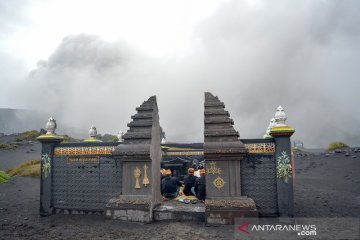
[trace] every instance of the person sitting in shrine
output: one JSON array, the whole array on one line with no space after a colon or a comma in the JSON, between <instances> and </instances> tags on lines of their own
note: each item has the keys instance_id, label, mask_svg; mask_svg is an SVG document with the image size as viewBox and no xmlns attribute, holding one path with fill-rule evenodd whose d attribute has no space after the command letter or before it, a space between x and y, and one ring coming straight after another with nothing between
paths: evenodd
<instances>
[{"instance_id":1,"label":"person sitting in shrine","mask_svg":"<svg viewBox=\"0 0 360 240\"><path fill-rule=\"evenodd\" d=\"M195 184L193 188L191 190L196 197L200 200L205 200L206 195L205 174L205 169L200 169L200 177L195 180Z\"/></svg>"},{"instance_id":2,"label":"person sitting in shrine","mask_svg":"<svg viewBox=\"0 0 360 240\"><path fill-rule=\"evenodd\" d=\"M183 192L186 196L195 195L191 192L191 188L193 188L195 184L195 180L198 178L195 176L194 175L194 168L189 168L188 171L188 175L184 177L184 187Z\"/></svg>"},{"instance_id":3,"label":"person sitting in shrine","mask_svg":"<svg viewBox=\"0 0 360 240\"><path fill-rule=\"evenodd\" d=\"M176 198L178 194L180 189L181 183L177 178L171 176L171 170L168 170L167 169L165 178L162 179L161 183L162 187L162 191L163 197L171 199Z\"/></svg>"},{"instance_id":4,"label":"person sitting in shrine","mask_svg":"<svg viewBox=\"0 0 360 240\"><path fill-rule=\"evenodd\" d=\"M204 162L203 161L199 163L197 167L197 169L194 173L195 176L199 178L200 176L200 170L204 168Z\"/></svg>"}]
</instances>

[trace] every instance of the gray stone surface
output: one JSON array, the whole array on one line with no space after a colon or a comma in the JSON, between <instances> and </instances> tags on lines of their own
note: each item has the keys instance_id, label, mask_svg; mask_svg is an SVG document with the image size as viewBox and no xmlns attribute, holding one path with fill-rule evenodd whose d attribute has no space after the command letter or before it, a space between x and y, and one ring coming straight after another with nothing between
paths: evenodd
<instances>
[{"instance_id":1,"label":"gray stone surface","mask_svg":"<svg viewBox=\"0 0 360 240\"><path fill-rule=\"evenodd\" d=\"M145 210L133 209L110 209L112 210L107 210L106 215L106 216L112 218L110 219L115 219L124 221L137 222L141 222L145 223L150 222L152 221L149 211Z\"/></svg>"},{"instance_id":2,"label":"gray stone surface","mask_svg":"<svg viewBox=\"0 0 360 240\"><path fill-rule=\"evenodd\" d=\"M167 220L176 221L192 221L203 222L205 219L205 207L204 203L199 202L195 204L188 204L182 203L175 201L168 201L170 202L165 202L159 206L154 209L154 220L157 221L163 221Z\"/></svg>"},{"instance_id":3,"label":"gray stone surface","mask_svg":"<svg viewBox=\"0 0 360 240\"><path fill-rule=\"evenodd\" d=\"M122 178L122 199L129 199L135 196L141 198L145 198L149 199L149 205L142 205L142 209L138 209L139 205L132 206L131 202L121 201L117 201L117 208L124 210L123 212L112 213L113 218L125 219L126 218L131 221L147 222L153 220L153 208L161 203L160 178L161 144L160 133L160 127L156 97L152 96L139 107L137 109L137 113L131 117L133 121L128 124L129 129L124 135L124 143L116 147L114 153L114 157L120 161L123 167ZM114 211L111 204L109 204L106 211ZM140 172L140 176L136 179L135 171ZM135 210L130 210L135 207Z\"/></svg>"},{"instance_id":4,"label":"gray stone surface","mask_svg":"<svg viewBox=\"0 0 360 240\"><path fill-rule=\"evenodd\" d=\"M121 196L111 199L105 208L105 215L107 218L120 220L125 221L138 222L142 222L146 223L152 221L151 196L139 195L119 195Z\"/></svg>"},{"instance_id":5,"label":"gray stone surface","mask_svg":"<svg viewBox=\"0 0 360 240\"><path fill-rule=\"evenodd\" d=\"M205 93L204 116L204 156L206 163L206 199L205 203L206 207L205 211L207 224L233 224L236 217L249 216L257 216L256 206L252 199L243 198L241 200L237 200L242 197L241 182L241 160L247 155L247 150L239 138L240 134L234 129L232 120L228 111L225 110L225 105L218 98L207 92ZM252 202L252 207L249 208L248 202Z\"/></svg>"},{"instance_id":6,"label":"gray stone surface","mask_svg":"<svg viewBox=\"0 0 360 240\"><path fill-rule=\"evenodd\" d=\"M224 109L225 105L218 98L207 92L205 93L204 126L204 157L206 161L206 168L207 172L206 177L206 187L207 199L222 197L222 198L241 197L241 192L240 160L243 159L247 151L244 144L239 139L239 133L234 129L232 120L229 116L229 112ZM216 187L214 181L220 178L224 181L223 187ZM216 168L220 171L217 173L211 171L212 168Z\"/></svg>"}]
</instances>

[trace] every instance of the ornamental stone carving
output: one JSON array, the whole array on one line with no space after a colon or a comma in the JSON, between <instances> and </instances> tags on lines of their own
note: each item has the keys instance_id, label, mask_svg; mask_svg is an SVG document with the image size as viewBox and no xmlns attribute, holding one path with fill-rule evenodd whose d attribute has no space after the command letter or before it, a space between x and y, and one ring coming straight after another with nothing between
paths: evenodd
<instances>
[{"instance_id":1,"label":"ornamental stone carving","mask_svg":"<svg viewBox=\"0 0 360 240\"><path fill-rule=\"evenodd\" d=\"M117 136L118 140L118 142L124 142L124 137L123 139L124 133L120 130Z\"/></svg>"},{"instance_id":2,"label":"ornamental stone carving","mask_svg":"<svg viewBox=\"0 0 360 240\"><path fill-rule=\"evenodd\" d=\"M45 128L47 131L46 135L55 135L55 131L57 127L56 120L52 117L50 117L47 122Z\"/></svg>"},{"instance_id":3,"label":"ornamental stone carving","mask_svg":"<svg viewBox=\"0 0 360 240\"><path fill-rule=\"evenodd\" d=\"M277 136L291 136L295 131L295 129L290 126L286 125L285 122L288 119L284 110L281 106L279 106L276 111L275 116L275 124L270 130L270 134L272 137Z\"/></svg>"},{"instance_id":4,"label":"ornamental stone carving","mask_svg":"<svg viewBox=\"0 0 360 240\"><path fill-rule=\"evenodd\" d=\"M95 126L93 125L92 125L89 131L89 134L90 138L96 138L97 134L97 130Z\"/></svg>"},{"instance_id":5,"label":"ornamental stone carving","mask_svg":"<svg viewBox=\"0 0 360 240\"><path fill-rule=\"evenodd\" d=\"M276 110L275 117L275 126L286 126L285 122L287 118L286 114L284 110L280 105Z\"/></svg>"},{"instance_id":6,"label":"ornamental stone carving","mask_svg":"<svg viewBox=\"0 0 360 240\"><path fill-rule=\"evenodd\" d=\"M263 137L264 138L271 138L270 132L272 128L276 125L275 118L273 118L271 119L265 134Z\"/></svg>"}]
</instances>

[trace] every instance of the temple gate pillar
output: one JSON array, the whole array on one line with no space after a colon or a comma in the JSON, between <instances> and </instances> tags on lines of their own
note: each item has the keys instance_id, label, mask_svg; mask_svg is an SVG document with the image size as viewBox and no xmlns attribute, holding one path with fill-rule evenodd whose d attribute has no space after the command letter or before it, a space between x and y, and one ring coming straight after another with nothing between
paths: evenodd
<instances>
[{"instance_id":1,"label":"temple gate pillar","mask_svg":"<svg viewBox=\"0 0 360 240\"><path fill-rule=\"evenodd\" d=\"M242 195L241 186L240 161L247 155L247 150L244 145L239 139L239 134L233 127L234 122L230 117L229 112L225 110L225 104L209 92L205 93L204 130L204 152L206 175L206 195L205 205L206 223L210 225L213 224L234 224L235 218L245 217L243 216L253 217L257 217L256 205L252 199Z\"/></svg>"},{"instance_id":2,"label":"temple gate pillar","mask_svg":"<svg viewBox=\"0 0 360 240\"><path fill-rule=\"evenodd\" d=\"M124 140L123 144L118 145L113 153L115 158L122 162L122 194L118 197L110 200L105 209L107 216L116 219L139 222L151 222L153 219L153 208L161 203L160 178L161 144L160 133L160 127L156 97L152 96L139 107L136 109L138 113L130 117L134 120L128 124L129 129L123 136Z\"/></svg>"}]
</instances>

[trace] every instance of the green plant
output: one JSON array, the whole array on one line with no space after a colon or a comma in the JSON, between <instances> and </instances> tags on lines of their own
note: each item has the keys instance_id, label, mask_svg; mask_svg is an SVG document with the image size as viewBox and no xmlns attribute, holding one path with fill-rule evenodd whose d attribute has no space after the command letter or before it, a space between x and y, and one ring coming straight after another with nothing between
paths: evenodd
<instances>
[{"instance_id":1,"label":"green plant","mask_svg":"<svg viewBox=\"0 0 360 240\"><path fill-rule=\"evenodd\" d=\"M63 142L66 143L74 142L78 142L76 139L70 136L65 134L66 135L62 135L63 139L64 138Z\"/></svg>"},{"instance_id":2,"label":"green plant","mask_svg":"<svg viewBox=\"0 0 360 240\"><path fill-rule=\"evenodd\" d=\"M293 147L291 148L293 153L301 152L297 147Z\"/></svg>"},{"instance_id":3,"label":"green plant","mask_svg":"<svg viewBox=\"0 0 360 240\"><path fill-rule=\"evenodd\" d=\"M40 160L31 160L20 164L20 165L14 167L7 170L7 174L12 177L17 176L23 176L40 177L40 174L41 164Z\"/></svg>"},{"instance_id":4,"label":"green plant","mask_svg":"<svg viewBox=\"0 0 360 240\"><path fill-rule=\"evenodd\" d=\"M8 149L9 148L9 144L3 143L5 142L0 142L0 149Z\"/></svg>"},{"instance_id":5,"label":"green plant","mask_svg":"<svg viewBox=\"0 0 360 240\"><path fill-rule=\"evenodd\" d=\"M118 140L117 136L109 134L104 134L103 136L98 139L100 139L104 142L117 142Z\"/></svg>"},{"instance_id":6,"label":"green plant","mask_svg":"<svg viewBox=\"0 0 360 240\"><path fill-rule=\"evenodd\" d=\"M48 175L51 171L51 159L48 154L43 154L41 158L42 165L42 167L43 165L42 170L44 174L44 176L46 179Z\"/></svg>"},{"instance_id":7,"label":"green plant","mask_svg":"<svg viewBox=\"0 0 360 240\"><path fill-rule=\"evenodd\" d=\"M346 144L342 142L334 142L330 143L326 150L329 151L333 151L337 149L347 148L350 147Z\"/></svg>"},{"instance_id":8,"label":"green plant","mask_svg":"<svg viewBox=\"0 0 360 240\"><path fill-rule=\"evenodd\" d=\"M0 149L13 149L18 147L18 145L12 144L8 144L1 141L0 142Z\"/></svg>"},{"instance_id":9,"label":"green plant","mask_svg":"<svg viewBox=\"0 0 360 240\"><path fill-rule=\"evenodd\" d=\"M33 130L31 131L27 131L22 133L17 136L16 140L17 142L24 141L36 141L36 139L39 135L40 137L40 132L36 131L37 130Z\"/></svg>"},{"instance_id":10,"label":"green plant","mask_svg":"<svg viewBox=\"0 0 360 240\"><path fill-rule=\"evenodd\" d=\"M4 171L0 171L0 183L4 183L10 180L10 176L5 172Z\"/></svg>"},{"instance_id":11,"label":"green plant","mask_svg":"<svg viewBox=\"0 0 360 240\"><path fill-rule=\"evenodd\" d=\"M291 178L292 174L292 167L290 163L290 159L288 155L284 150L281 154L282 155L278 157L277 162L277 177L282 179L287 183L289 178Z\"/></svg>"}]
</instances>

